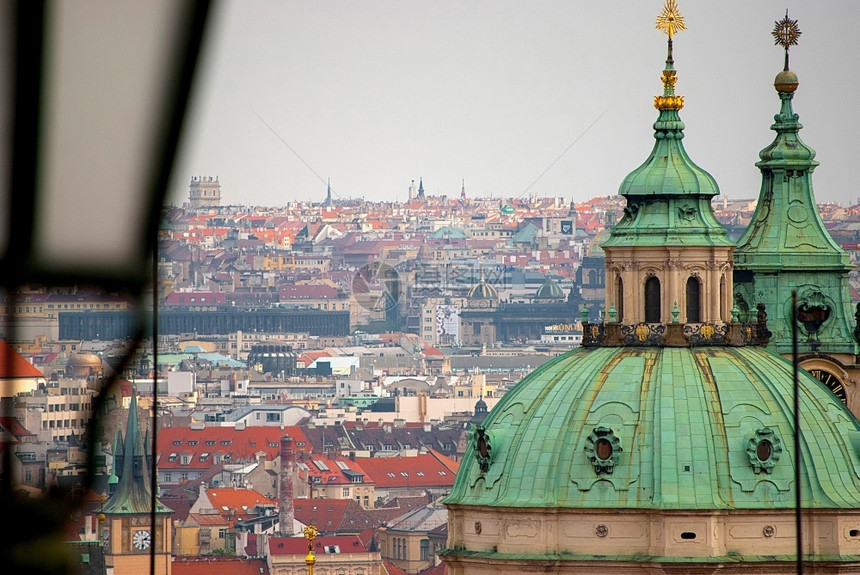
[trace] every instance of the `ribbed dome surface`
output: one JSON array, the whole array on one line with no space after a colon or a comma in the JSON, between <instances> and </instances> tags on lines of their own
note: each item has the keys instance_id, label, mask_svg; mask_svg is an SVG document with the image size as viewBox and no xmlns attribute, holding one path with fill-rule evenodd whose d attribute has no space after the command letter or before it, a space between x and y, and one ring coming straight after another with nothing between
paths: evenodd
<instances>
[{"instance_id":1,"label":"ribbed dome surface","mask_svg":"<svg viewBox=\"0 0 860 575\"><path fill-rule=\"evenodd\" d=\"M467 295L468 299L498 299L498 292L494 286L485 281L483 278L471 288Z\"/></svg>"},{"instance_id":2,"label":"ribbed dome surface","mask_svg":"<svg viewBox=\"0 0 860 575\"><path fill-rule=\"evenodd\" d=\"M484 422L490 460L483 471L476 455L479 434L474 432L447 504L549 508L701 509L786 509L794 507L792 365L784 359L757 347L693 348L620 347L573 350L527 376L501 399ZM859 422L821 383L801 371L802 460L803 506L820 508L860 508L860 460L856 447L860 442ZM614 462L599 458L601 437L615 443L611 450Z\"/></svg>"},{"instance_id":3,"label":"ribbed dome surface","mask_svg":"<svg viewBox=\"0 0 860 575\"><path fill-rule=\"evenodd\" d=\"M555 300L564 299L566 296L564 291L556 281L548 278L536 291L535 294L534 299L543 300Z\"/></svg>"}]
</instances>

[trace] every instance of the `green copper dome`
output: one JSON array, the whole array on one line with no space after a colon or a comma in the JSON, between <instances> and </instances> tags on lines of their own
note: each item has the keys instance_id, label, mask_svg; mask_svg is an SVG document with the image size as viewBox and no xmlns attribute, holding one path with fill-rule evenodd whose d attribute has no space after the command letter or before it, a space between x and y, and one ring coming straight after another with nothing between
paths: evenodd
<instances>
[{"instance_id":1,"label":"green copper dome","mask_svg":"<svg viewBox=\"0 0 860 575\"><path fill-rule=\"evenodd\" d=\"M663 74L664 94L655 98L655 105L660 113L654 125L655 143L651 153L644 163L628 175L621 184L619 194L628 199L623 218L613 227L610 239L602 245L612 247L660 245L688 246L732 246L724 228L715 218L710 203L712 197L719 194L719 188L714 178L690 159L682 143L685 125L680 119L679 111L683 106L683 97L675 95L674 85L677 80L670 44L669 54Z\"/></svg>"},{"instance_id":2,"label":"green copper dome","mask_svg":"<svg viewBox=\"0 0 860 575\"><path fill-rule=\"evenodd\" d=\"M715 348L606 347L571 351L538 369L506 393L479 428L475 428L447 505L541 508L700 510L737 509L792 509L795 501L792 395L792 367L789 362L759 347ZM860 426L848 409L819 382L801 371L802 459L803 507L851 509L860 507Z\"/></svg>"},{"instance_id":3,"label":"green copper dome","mask_svg":"<svg viewBox=\"0 0 860 575\"><path fill-rule=\"evenodd\" d=\"M566 295L562 287L556 281L549 277L546 280L536 291L534 297L535 300L556 300L565 299Z\"/></svg>"}]
</instances>

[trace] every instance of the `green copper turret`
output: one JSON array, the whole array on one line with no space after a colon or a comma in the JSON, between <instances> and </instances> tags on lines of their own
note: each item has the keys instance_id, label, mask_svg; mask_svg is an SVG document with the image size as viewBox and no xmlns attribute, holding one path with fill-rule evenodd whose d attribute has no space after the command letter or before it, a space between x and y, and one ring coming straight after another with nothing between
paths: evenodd
<instances>
[{"instance_id":1,"label":"green copper turret","mask_svg":"<svg viewBox=\"0 0 860 575\"><path fill-rule=\"evenodd\" d=\"M724 227L715 219L710 202L712 197L719 194L719 188L714 178L690 159L682 143L685 126L678 113L685 103L683 97L675 94L674 87L677 80L672 51L672 40L670 35L666 65L662 75L664 95L655 97L655 106L660 112L654 127L655 144L647 160L627 176L620 185L619 194L627 199L624 216L612 229L611 238L603 245L611 247L650 246L731 246Z\"/></svg>"},{"instance_id":2,"label":"green copper turret","mask_svg":"<svg viewBox=\"0 0 860 575\"><path fill-rule=\"evenodd\" d=\"M815 152L801 141L798 134L802 127L791 105L798 83L797 76L789 70L786 58L786 68L776 76L775 85L782 105L771 128L777 133L774 141L760 153L760 161L755 164L762 172L762 183L757 205L749 226L739 240L735 254L734 298L739 308L752 310L757 302L765 302L772 327L776 327L771 343L779 353L791 353L791 292L797 290L801 352L856 353L856 345L852 335L853 327L848 273L852 268L848 255L833 239L825 227L816 206L812 186L812 173L819 163L814 160Z\"/></svg>"}]
</instances>

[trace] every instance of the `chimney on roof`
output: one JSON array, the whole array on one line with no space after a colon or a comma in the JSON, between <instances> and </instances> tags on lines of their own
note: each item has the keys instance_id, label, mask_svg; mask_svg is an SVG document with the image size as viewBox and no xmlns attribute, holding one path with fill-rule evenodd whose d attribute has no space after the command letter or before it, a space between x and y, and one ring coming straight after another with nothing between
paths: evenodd
<instances>
[{"instance_id":1,"label":"chimney on roof","mask_svg":"<svg viewBox=\"0 0 860 575\"><path fill-rule=\"evenodd\" d=\"M292 537L294 534L293 484L292 480L294 464L293 441L289 435L285 435L281 438L280 447L280 452L281 466L279 476L279 517L280 535L283 537Z\"/></svg>"}]
</instances>

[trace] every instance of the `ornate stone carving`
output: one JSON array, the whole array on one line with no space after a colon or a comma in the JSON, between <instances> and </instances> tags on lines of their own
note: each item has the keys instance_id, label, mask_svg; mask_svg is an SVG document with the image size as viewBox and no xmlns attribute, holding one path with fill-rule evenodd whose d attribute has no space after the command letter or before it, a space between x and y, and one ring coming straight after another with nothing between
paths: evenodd
<instances>
[{"instance_id":1,"label":"ornate stone carving","mask_svg":"<svg viewBox=\"0 0 860 575\"><path fill-rule=\"evenodd\" d=\"M614 467L619 463L622 450L620 440L610 428L599 426L594 429L585 442L585 447L586 457L593 466L596 474L612 474Z\"/></svg>"},{"instance_id":2,"label":"ornate stone carving","mask_svg":"<svg viewBox=\"0 0 860 575\"><path fill-rule=\"evenodd\" d=\"M751 465L755 473L771 473L775 465L779 460L782 452L781 440L776 435L772 429L766 427L762 429L756 430L754 437L748 439L746 451Z\"/></svg>"}]
</instances>

